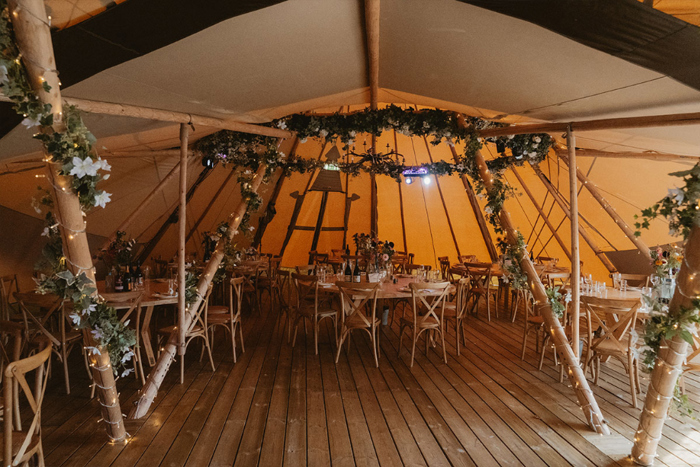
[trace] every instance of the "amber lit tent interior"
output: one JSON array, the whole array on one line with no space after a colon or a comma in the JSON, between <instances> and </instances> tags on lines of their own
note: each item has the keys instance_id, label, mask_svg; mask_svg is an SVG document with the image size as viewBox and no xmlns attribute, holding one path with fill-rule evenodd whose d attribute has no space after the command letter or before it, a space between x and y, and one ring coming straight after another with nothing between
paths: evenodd
<instances>
[{"instance_id":1,"label":"amber lit tent interior","mask_svg":"<svg viewBox=\"0 0 700 467\"><path fill-rule=\"evenodd\" d=\"M509 124L575 122L700 112L700 5L690 0L556 2L380 0L378 38L368 37L364 2L354 0L257 0L206 4L163 0L105 2L95 0L46 0L52 23L52 38L64 99L112 103L260 125L294 113L344 113L394 104L407 109L437 108ZM282 266L294 267L309 262L309 250L328 251L352 244L352 234L371 231L372 182L367 174L341 178L341 191L331 193L319 218L324 192L312 189L320 173L294 174L281 180L279 172L259 190L264 205L251 216L254 231L234 238L239 247L258 246L261 252L282 255ZM679 181L668 174L693 167L700 160L700 123L576 132L577 166L620 219L633 228L636 214L668 194ZM400 182L384 176L376 176L377 237L413 254L414 262L438 267L438 256L476 255L481 261L494 261L488 244L500 237L489 224L487 236L478 226L486 200L477 198L477 212L459 175ZM556 385L563 409L552 409L552 419L523 403L523 411L514 410L517 423L544 417L554 427L552 437L540 433L529 439L518 428L511 429L525 446L538 443L541 435L549 453L536 458L541 465L615 465L627 456L640 409L630 409L624 385L611 369L608 383L594 389L614 435L598 439L580 419L580 411L565 384L558 383L558 371L548 354L545 373L537 371L534 349L523 367L518 354L522 326L491 331L484 322L478 331L494 339L488 344L476 339L476 347L502 343L505 350L485 357L480 349L473 351L482 360L536 386ZM95 208L86 214L89 241L94 254L144 199L178 165L180 124L104 113L83 112L84 123L96 137L99 156L109 161L112 175L100 185L113 196L105 209ZM56 390L44 403L66 403L85 413L69 427L58 421L59 415L44 418L55 431L48 431L47 465L89 465L88 448L94 450L93 465L136 465L178 454L178 434L184 435L200 393L206 394L204 376L220 391L225 378L192 360L186 387L170 383L156 401L170 404L174 415L155 407L158 419L129 425L136 439L149 440L130 455L130 447L112 447L91 432L96 404L84 390L81 405ZM40 145L6 102L0 102L0 275L18 274L21 290L32 289L33 263L40 257L43 216L35 212L30 201L39 196L37 186L47 187ZM554 195L570 199L565 131L551 132L556 141L539 174L529 164L504 172L507 181L519 194L504 203L516 226L535 255L559 258L559 265L569 266L570 222ZM607 282L612 268L625 273L650 273L649 262L582 182L578 197L579 222L591 241L579 240L583 273ZM206 170L201 153L189 158L188 188L195 187L187 204L187 254L202 258L204 236L236 209L242 195L229 167L219 164ZM177 217L172 216L180 200L176 175L143 209L126 230L140 245L147 245L161 231L147 258L173 259L178 249ZM686 419L670 420L672 435L661 444L658 465L700 465L700 424ZM454 159L449 144L432 145L424 138L386 132L375 141L378 150L399 152L410 165ZM420 389L414 403L438 407L437 416L419 409L425 424L442 417L467 417L449 395L434 397L430 394L451 389ZM305 158L325 159L334 145L313 139L282 141L280 151ZM655 220L640 238L649 248L679 242L663 220ZM374 441L375 462L382 448L371 422L361 422L371 436L356 433L350 420L345 434L359 463L357 440ZM197 447L206 438L207 423L198 426L181 463L199 464ZM323 372L320 405L324 392L339 384L325 380L329 369L323 356L317 369L313 346L305 370ZM335 419L325 393L331 457L349 447L333 445ZM515 395L522 389L483 369L473 378L493 380ZM192 125L190 144L219 130L199 124ZM441 364L426 359L416 379L421 384ZM455 448L437 428L426 432L445 451ZM493 432L514 423L504 411L495 411ZM499 465L499 451L486 446L493 458L472 459L472 465ZM353 147L357 153L372 145L372 135L358 134ZM692 404L700 405L700 379L689 379ZM358 390L373 392L365 380L379 377L368 368L364 379L355 379ZM238 391L256 391L255 379L249 375ZM495 145L486 144L482 151L487 160L498 156ZM340 373L341 394L356 371ZM547 406L544 396L527 395L532 404ZM515 448L513 465L530 463ZM243 378L231 361L229 378ZM125 389L122 393L123 406L136 389ZM402 369L398 386L411 387ZM283 363L286 345L273 359ZM336 147L341 158L349 157L339 142ZM350 364L362 367L361 358L349 357ZM216 398L201 402L210 412ZM260 219L272 212L260 234ZM275 320L256 318L271 329ZM250 463L250 457L221 458ZM345 418L359 404L345 406ZM400 435L391 450L401 451ZM330 333L323 342L332 353ZM158 432L158 423L175 433ZM266 438L260 433L257 456ZM518 360L501 366L496 360ZM428 453L422 462L433 465Z\"/></svg>"}]
</instances>

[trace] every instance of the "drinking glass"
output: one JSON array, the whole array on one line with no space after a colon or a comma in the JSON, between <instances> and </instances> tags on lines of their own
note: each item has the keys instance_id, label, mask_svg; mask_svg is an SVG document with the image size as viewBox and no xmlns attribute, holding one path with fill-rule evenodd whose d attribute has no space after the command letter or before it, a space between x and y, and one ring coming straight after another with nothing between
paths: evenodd
<instances>
[{"instance_id":1,"label":"drinking glass","mask_svg":"<svg viewBox=\"0 0 700 467\"><path fill-rule=\"evenodd\" d=\"M620 280L619 285L621 293L622 292L626 292L627 290L627 280Z\"/></svg>"}]
</instances>

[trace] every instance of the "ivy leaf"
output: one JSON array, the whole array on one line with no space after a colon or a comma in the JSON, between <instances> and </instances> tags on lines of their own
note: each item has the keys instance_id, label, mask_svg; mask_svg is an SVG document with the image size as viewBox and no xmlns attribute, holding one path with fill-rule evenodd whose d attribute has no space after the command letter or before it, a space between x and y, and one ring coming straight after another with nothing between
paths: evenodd
<instances>
[{"instance_id":1,"label":"ivy leaf","mask_svg":"<svg viewBox=\"0 0 700 467\"><path fill-rule=\"evenodd\" d=\"M51 88L51 86L47 83L49 82L44 81L42 86L44 91L46 92L50 92Z\"/></svg>"},{"instance_id":2,"label":"ivy leaf","mask_svg":"<svg viewBox=\"0 0 700 467\"><path fill-rule=\"evenodd\" d=\"M688 344L692 346L694 343L693 335L686 329L682 329L680 332L680 337L684 339Z\"/></svg>"}]
</instances>

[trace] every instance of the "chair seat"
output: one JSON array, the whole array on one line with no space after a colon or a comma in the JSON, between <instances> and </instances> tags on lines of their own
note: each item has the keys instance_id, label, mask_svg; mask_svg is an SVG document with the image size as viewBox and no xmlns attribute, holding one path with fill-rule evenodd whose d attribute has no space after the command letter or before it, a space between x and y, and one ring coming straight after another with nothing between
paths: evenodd
<instances>
[{"instance_id":1,"label":"chair seat","mask_svg":"<svg viewBox=\"0 0 700 467\"><path fill-rule=\"evenodd\" d=\"M12 430L12 457L14 458L19 451L27 435L27 431L18 431ZM41 438L35 434L32 435L28 446L25 452L31 452L35 450ZM4 437L0 437L0 452L4 452Z\"/></svg>"},{"instance_id":2,"label":"chair seat","mask_svg":"<svg viewBox=\"0 0 700 467\"><path fill-rule=\"evenodd\" d=\"M350 329L367 328L369 327L366 322L362 320L362 317L356 314L354 314L347 318L344 323L345 327ZM375 317L375 326L377 326L381 323L380 319ZM366 316L367 321L371 323L371 317Z\"/></svg>"},{"instance_id":3,"label":"chair seat","mask_svg":"<svg viewBox=\"0 0 700 467\"><path fill-rule=\"evenodd\" d=\"M609 355L614 355L614 354L626 356L627 352L620 350L618 345L612 339L606 339L601 341L594 341L593 346L595 352L600 354ZM637 339L633 339L633 346ZM627 343L623 343L623 347L624 345Z\"/></svg>"},{"instance_id":4,"label":"chair seat","mask_svg":"<svg viewBox=\"0 0 700 467\"><path fill-rule=\"evenodd\" d=\"M448 319L452 319L456 318L457 314L456 313L456 304L454 303L449 303L449 302L445 304L445 305L443 317Z\"/></svg>"},{"instance_id":5,"label":"chair seat","mask_svg":"<svg viewBox=\"0 0 700 467\"><path fill-rule=\"evenodd\" d=\"M420 315L417 321L417 325L419 329L431 329L435 328L436 329L440 327L440 323L434 318L430 317L426 319ZM413 319L402 317L401 320L401 324L413 327Z\"/></svg>"},{"instance_id":6,"label":"chair seat","mask_svg":"<svg viewBox=\"0 0 700 467\"><path fill-rule=\"evenodd\" d=\"M527 322L533 324L543 324L544 322L544 318L541 316L530 316L527 318Z\"/></svg>"},{"instance_id":7,"label":"chair seat","mask_svg":"<svg viewBox=\"0 0 700 467\"><path fill-rule=\"evenodd\" d=\"M225 306L208 306L207 310L208 314L208 315L227 314L229 313L229 307Z\"/></svg>"}]
</instances>

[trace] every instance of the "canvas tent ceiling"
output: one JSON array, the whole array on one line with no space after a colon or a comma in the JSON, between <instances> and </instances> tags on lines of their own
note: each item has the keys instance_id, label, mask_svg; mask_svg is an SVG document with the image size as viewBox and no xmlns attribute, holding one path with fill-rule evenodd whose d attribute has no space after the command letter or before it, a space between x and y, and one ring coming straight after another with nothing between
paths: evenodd
<instances>
[{"instance_id":1,"label":"canvas tent ceiling","mask_svg":"<svg viewBox=\"0 0 700 467\"><path fill-rule=\"evenodd\" d=\"M157 31L133 31L135 35L126 34L128 24L113 23L104 28L104 38L94 29L111 18L126 21L125 9L144 5L152 15L166 16L170 10L199 19L203 14L172 5L157 11L158 2L124 2L95 17L56 34L57 59L66 81L65 95L259 123L297 111L336 110L344 106L364 106L369 99L361 1L338 0L291 0L282 2L248 2L238 9L226 10L218 22L214 8L183 37L168 36L174 42L158 44L151 50L145 39L155 37ZM457 1L381 0L379 101L402 104L434 106L507 121L544 120L553 121L700 111L700 91L663 74L600 51L526 21ZM589 176L621 200L610 200L629 223L634 213L664 195L672 181L664 174L683 167L683 163L637 162L629 160L597 160ZM114 202L105 210L95 210L88 216L90 231L107 236L174 164L173 158L111 158L115 173L106 188L115 193ZM577 135L577 146L612 151L655 151L697 156L700 140L697 125L682 127L588 132ZM177 147L177 125L120 117L87 115L86 122L99 139L98 148L108 156L110 152ZM0 140L0 163L9 171L28 166L14 163L38 156L29 131L18 125ZM28 203L34 188L26 179L40 173L31 171L0 177L0 205L36 217ZM81 50L73 40L57 40L79 31L103 44L108 36L119 42L123 55L109 56L115 65L102 69L110 60L94 61L100 47ZM193 201L192 216L196 218L223 178L221 174L203 189L200 202ZM151 223L171 207L174 193L169 192L143 216ZM630 245L611 224L601 228L618 249ZM388 198L380 199L387 210L379 230L397 225ZM650 245L670 240L662 225L645 237ZM582 212L592 217L599 207L583 199ZM319 157L311 147L302 145L299 152L306 157ZM199 127L192 136L193 141L214 130ZM593 160L580 158L580 167L587 172ZM143 38L145 43L127 50L134 38ZM654 187L639 186L639 180L654 179ZM229 187L229 204L236 201L235 187ZM526 182L537 186L533 174L525 173ZM636 173L622 184L619 174ZM561 191L567 192L565 177L559 177ZM274 221L284 223L286 207ZM210 228L217 220L212 217L201 229ZM541 199L545 196L540 186L533 190ZM525 229L528 220L523 217L516 222ZM149 17L139 17L139 25L148 24ZM597 215L596 222L607 223L605 215ZM379 192L394 189L389 181ZM363 218L359 207L357 221Z\"/></svg>"}]
</instances>

